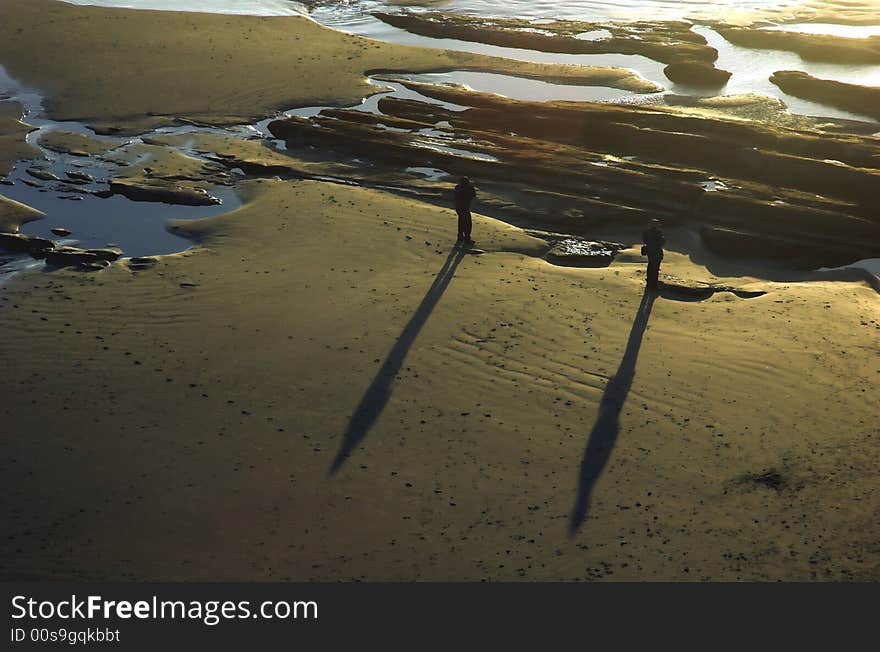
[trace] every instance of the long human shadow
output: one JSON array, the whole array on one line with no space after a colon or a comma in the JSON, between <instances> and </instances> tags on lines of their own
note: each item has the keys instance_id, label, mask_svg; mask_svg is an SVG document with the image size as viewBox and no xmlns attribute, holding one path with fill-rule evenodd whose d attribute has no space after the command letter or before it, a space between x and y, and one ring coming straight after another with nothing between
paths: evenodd
<instances>
[{"instance_id":1,"label":"long human shadow","mask_svg":"<svg viewBox=\"0 0 880 652\"><path fill-rule=\"evenodd\" d=\"M657 293L646 288L633 323L623 358L615 374L608 382L600 403L598 416L589 437L580 468L579 487L570 520L569 533L574 535L586 519L589 509L593 489L604 469L616 443L620 427L619 420L620 414L630 391L635 374L636 364L643 337Z\"/></svg>"},{"instance_id":2,"label":"long human shadow","mask_svg":"<svg viewBox=\"0 0 880 652\"><path fill-rule=\"evenodd\" d=\"M392 385L412 345L451 281L457 267L466 253L466 247L457 244L453 248L415 312L402 331L358 405L350 420L340 448L330 469L331 475L339 470L354 450L366 436L384 409L390 397Z\"/></svg>"}]
</instances>

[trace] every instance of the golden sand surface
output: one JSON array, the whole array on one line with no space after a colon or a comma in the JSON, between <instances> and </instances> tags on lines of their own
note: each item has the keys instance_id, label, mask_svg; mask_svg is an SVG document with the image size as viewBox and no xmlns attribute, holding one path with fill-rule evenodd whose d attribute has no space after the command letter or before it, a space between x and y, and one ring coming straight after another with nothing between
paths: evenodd
<instances>
[{"instance_id":1,"label":"golden sand surface","mask_svg":"<svg viewBox=\"0 0 880 652\"><path fill-rule=\"evenodd\" d=\"M0 232L16 232L23 223L41 218L43 213L31 207L16 201L0 195Z\"/></svg>"},{"instance_id":2,"label":"golden sand surface","mask_svg":"<svg viewBox=\"0 0 880 652\"><path fill-rule=\"evenodd\" d=\"M878 375L876 294L863 284L818 282L788 284L735 278L737 285L768 292L750 300L723 293L700 303L657 298L646 321L635 318L643 293L643 265L635 254L606 269L557 268L535 256L547 245L493 219L475 218L482 255L450 253L451 212L374 191L322 182L250 182L246 206L225 216L179 225L202 240L199 249L160 259L151 270L133 273L121 265L92 277L75 272L24 276L2 294L2 331L28 335L4 339L0 357L7 379L4 391L4 520L17 524L3 544L4 574L165 579L768 579L877 578L877 426L871 394ZM601 409L619 422L612 453L576 530L582 459ZM349 419L369 392L382 408L368 432L350 431ZM663 271L687 278L701 272L686 257L670 254ZM348 432L354 446L335 474L331 470ZM608 392L614 378L632 383L623 397Z\"/></svg>"},{"instance_id":3,"label":"golden sand surface","mask_svg":"<svg viewBox=\"0 0 880 652\"><path fill-rule=\"evenodd\" d=\"M16 102L5 101L0 103L0 180L11 172L16 161L31 158L38 153L36 149L28 144L25 139L30 128L21 121L21 105ZM17 231L21 224L30 220L37 219L43 214L14 200L2 196L2 187L0 187L0 232Z\"/></svg>"}]
</instances>

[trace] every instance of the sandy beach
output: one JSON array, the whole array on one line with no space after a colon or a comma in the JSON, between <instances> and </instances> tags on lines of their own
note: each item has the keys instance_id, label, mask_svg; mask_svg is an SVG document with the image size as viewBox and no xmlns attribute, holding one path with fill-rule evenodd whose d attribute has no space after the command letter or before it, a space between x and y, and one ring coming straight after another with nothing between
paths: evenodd
<instances>
[{"instance_id":1,"label":"sandy beach","mask_svg":"<svg viewBox=\"0 0 880 652\"><path fill-rule=\"evenodd\" d=\"M0 286L3 483L0 575L8 579L481 581L486 580L863 581L880 579L880 425L875 391L880 375L880 295L863 270L821 271L880 255L880 224L871 191L880 176L880 140L868 126L791 116L765 122L766 102L696 100L689 106L520 102L456 88L409 85L417 98L381 100L385 117L345 110L312 117L276 113L298 107L351 105L377 90L369 77L455 70L484 71L651 94L656 85L629 71L521 62L477 54L394 45L335 32L303 17L253 17L79 7L49 0L1 0L0 62L10 76L43 92L46 116L95 128L92 135L40 137L46 147L113 162L115 182L182 197L230 186L243 206L211 217L174 220L179 206L155 205L192 247L171 255L120 258L99 271L53 266L15 275ZM21 160L39 161L13 97L0 101L0 177ZM470 174L478 185L473 248L456 247L450 188L458 174ZM662 216L668 240L660 293L646 293L640 233L651 216ZM615 244L613 262L599 266L554 258L550 250L571 238ZM10 235L38 213L0 197L0 229ZM272 117L265 133L155 131L156 127L250 125ZM453 138L480 159L417 143L429 136ZM419 165L449 172L440 180L411 170ZM730 192L705 193L707 180L720 181Z\"/></svg>"}]
</instances>

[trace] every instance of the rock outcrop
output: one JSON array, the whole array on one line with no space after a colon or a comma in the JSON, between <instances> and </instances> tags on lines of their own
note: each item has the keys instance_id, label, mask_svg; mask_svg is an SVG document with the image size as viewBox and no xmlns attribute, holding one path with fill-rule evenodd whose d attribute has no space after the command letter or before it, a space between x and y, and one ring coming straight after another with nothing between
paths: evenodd
<instances>
[{"instance_id":1,"label":"rock outcrop","mask_svg":"<svg viewBox=\"0 0 880 652\"><path fill-rule=\"evenodd\" d=\"M39 168L28 168L26 171L27 174L37 179L45 181L60 181L59 177L53 173L51 171Z\"/></svg>"},{"instance_id":2,"label":"rock outcrop","mask_svg":"<svg viewBox=\"0 0 880 652\"><path fill-rule=\"evenodd\" d=\"M55 241L34 236L12 233L0 233L0 250L27 254L36 259L46 261L47 265L58 267L80 267L86 270L93 271L104 268L121 257L122 251L116 248L83 249L69 246L63 246L59 247Z\"/></svg>"},{"instance_id":3,"label":"rock outcrop","mask_svg":"<svg viewBox=\"0 0 880 652\"><path fill-rule=\"evenodd\" d=\"M797 54L806 60L842 64L880 64L880 37L871 37L862 39L837 36L740 27L719 26L715 30L727 40L736 45L753 48L790 51Z\"/></svg>"},{"instance_id":4,"label":"rock outcrop","mask_svg":"<svg viewBox=\"0 0 880 652\"><path fill-rule=\"evenodd\" d=\"M217 198L212 196L206 190L188 185L161 180L156 180L145 178L115 178L110 183L110 193L124 196L131 200L193 206L203 206L220 204L222 202Z\"/></svg>"},{"instance_id":5,"label":"rock outcrop","mask_svg":"<svg viewBox=\"0 0 880 652\"><path fill-rule=\"evenodd\" d=\"M790 95L836 107L850 112L867 116L880 121L880 87L872 87L816 78L801 71L777 71L770 78L771 82Z\"/></svg>"},{"instance_id":6,"label":"rock outcrop","mask_svg":"<svg viewBox=\"0 0 880 652\"><path fill-rule=\"evenodd\" d=\"M47 253L55 248L54 241L29 235L6 233L0 233L0 248L13 252L29 254L36 258L44 258Z\"/></svg>"},{"instance_id":7,"label":"rock outcrop","mask_svg":"<svg viewBox=\"0 0 880 652\"><path fill-rule=\"evenodd\" d=\"M85 250L72 247L60 247L46 253L45 258L47 265L63 267L85 265L90 265L89 269L105 268L109 263L118 259L122 252L117 249L95 249Z\"/></svg>"},{"instance_id":8,"label":"rock outcrop","mask_svg":"<svg viewBox=\"0 0 880 652\"><path fill-rule=\"evenodd\" d=\"M657 215L669 222L703 227L703 242L714 251L736 257L761 257L800 267L834 266L880 255L880 224L874 204L880 181L880 143L873 137L793 129L670 107L572 102L522 102L460 88L399 80L425 97L469 108L448 112L428 102L387 98L380 103L384 115L354 116L352 111L332 110L311 118L290 117L269 123L269 131L292 147L317 147L336 160L349 160L353 156L399 168L416 166L437 168L453 176L470 176L483 190L480 209L518 224L574 233L603 224L636 226ZM401 119L394 130L385 125L394 118Z\"/></svg>"},{"instance_id":9,"label":"rock outcrop","mask_svg":"<svg viewBox=\"0 0 880 652\"><path fill-rule=\"evenodd\" d=\"M53 151L79 157L85 157L103 154L124 144L125 141L114 139L98 139L84 134L53 129L41 135L39 143L43 148Z\"/></svg>"},{"instance_id":10,"label":"rock outcrop","mask_svg":"<svg viewBox=\"0 0 880 652\"><path fill-rule=\"evenodd\" d=\"M721 88L728 82L732 73L702 62L677 62L667 65L664 69L664 74L673 82L684 85L709 88Z\"/></svg>"},{"instance_id":11,"label":"rock outcrop","mask_svg":"<svg viewBox=\"0 0 880 652\"><path fill-rule=\"evenodd\" d=\"M506 47L569 54L632 54L644 56L663 63L686 61L714 62L718 55L717 50L708 45L704 37L692 31L689 23L675 21L655 22L643 21L627 23L600 23L560 20L541 24L538 30L526 19L489 18L438 12L404 12L396 13L374 12L374 16L383 22L416 34L436 38L448 38ZM608 38L594 39L577 38L581 34L598 30L608 31Z\"/></svg>"}]
</instances>

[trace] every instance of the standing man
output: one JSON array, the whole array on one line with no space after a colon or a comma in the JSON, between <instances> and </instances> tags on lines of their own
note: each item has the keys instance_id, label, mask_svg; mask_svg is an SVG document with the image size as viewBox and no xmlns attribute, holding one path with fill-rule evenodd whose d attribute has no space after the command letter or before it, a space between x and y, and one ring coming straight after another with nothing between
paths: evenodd
<instances>
[{"instance_id":1,"label":"standing man","mask_svg":"<svg viewBox=\"0 0 880 652\"><path fill-rule=\"evenodd\" d=\"M467 177L462 177L454 189L455 205L456 211L458 215L458 233L457 242L473 243L474 242L471 238L472 224L472 219L470 211L471 202L475 198L476 194L475 188Z\"/></svg>"},{"instance_id":2,"label":"standing man","mask_svg":"<svg viewBox=\"0 0 880 652\"><path fill-rule=\"evenodd\" d=\"M649 228L644 231L642 253L648 257L648 264L646 276L647 283L647 287L652 290L657 290L659 287L659 271L661 262L663 258L663 246L665 243L665 237L660 227L660 221L657 219L652 219Z\"/></svg>"}]
</instances>

